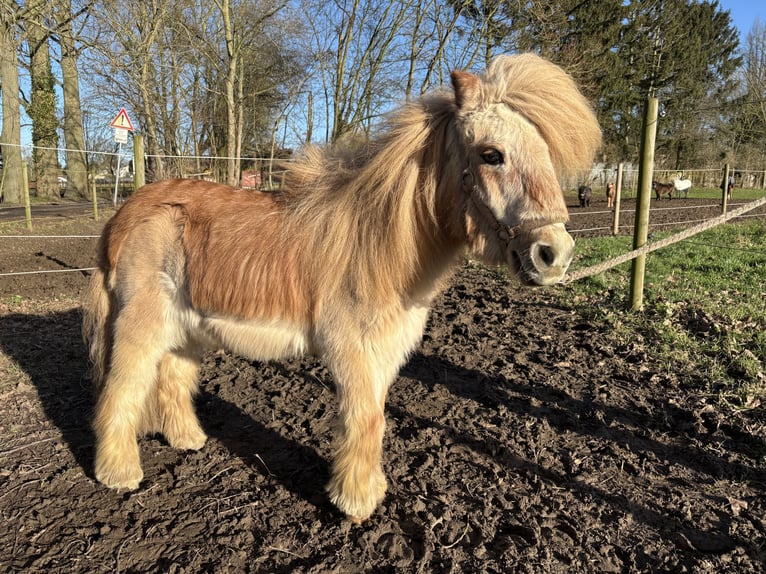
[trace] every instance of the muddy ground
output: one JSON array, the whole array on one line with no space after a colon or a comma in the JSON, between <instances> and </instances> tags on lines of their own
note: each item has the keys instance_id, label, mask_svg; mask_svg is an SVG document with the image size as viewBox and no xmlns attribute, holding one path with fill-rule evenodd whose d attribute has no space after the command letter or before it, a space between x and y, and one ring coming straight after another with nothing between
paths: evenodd
<instances>
[{"instance_id":1,"label":"muddy ground","mask_svg":"<svg viewBox=\"0 0 766 574\"><path fill-rule=\"evenodd\" d=\"M223 352L209 354L203 366L198 411L210 440L200 452L176 452L157 436L140 441L145 479L137 492L117 494L93 481L92 403L77 303L88 272L0 277L0 572L265 572L567 572L647 572L746 573L766 571L766 414L763 407L736 412L720 401L694 369L675 372L659 362L649 341L620 337L574 311L567 287L523 291L495 273L467 263L435 305L424 340L393 386L388 402L384 468L390 484L387 498L370 520L359 527L347 522L328 502L323 489L328 477L335 403L332 380L321 365L310 359L262 365ZM0 239L0 272L91 267L96 239ZM604 204L595 202L589 216L573 215L573 229L612 225ZM99 224L63 213L83 235L98 233ZM686 220L710 217L696 212Z\"/></svg>"}]
</instances>

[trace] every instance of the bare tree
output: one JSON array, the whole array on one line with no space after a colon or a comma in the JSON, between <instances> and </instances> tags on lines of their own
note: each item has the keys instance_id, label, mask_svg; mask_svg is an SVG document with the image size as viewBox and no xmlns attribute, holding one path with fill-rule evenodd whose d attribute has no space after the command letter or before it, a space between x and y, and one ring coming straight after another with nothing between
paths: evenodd
<instances>
[{"instance_id":1,"label":"bare tree","mask_svg":"<svg viewBox=\"0 0 766 574\"><path fill-rule=\"evenodd\" d=\"M326 137L334 142L348 133L368 129L373 118L380 114L391 100L389 92L391 88L405 85L406 79L402 80L400 61L406 61L411 44L405 33L405 25L413 13L414 1L399 0L383 3L366 0L337 0L328 3L321 0L307 0L303 10L308 15L310 36L308 49L313 55L318 83L316 90L322 94L326 111Z\"/></svg>"},{"instance_id":2,"label":"bare tree","mask_svg":"<svg viewBox=\"0 0 766 574\"><path fill-rule=\"evenodd\" d=\"M75 14L73 13L71 0L57 0L55 7L55 16L59 41L61 49L61 62L64 112L63 121L63 130L66 149L66 160L67 190L71 193L82 198L88 197L88 178L80 95L78 63L79 54L73 29Z\"/></svg>"},{"instance_id":3,"label":"bare tree","mask_svg":"<svg viewBox=\"0 0 766 574\"><path fill-rule=\"evenodd\" d=\"M0 152L2 153L3 167L0 179L0 198L11 203L20 203L22 195L22 172L20 102L17 57L18 46L17 39L17 32L20 10L18 4L13 0L3 0L0 4L0 88L2 92L2 133L0 133Z\"/></svg>"},{"instance_id":4,"label":"bare tree","mask_svg":"<svg viewBox=\"0 0 766 574\"><path fill-rule=\"evenodd\" d=\"M55 83L51 65L49 45L52 16L48 0L31 0L28 4L25 20L29 58L31 85L30 100L26 108L32 122L33 155L36 178L36 192L39 197L55 198L59 195L58 134L59 123L56 111L56 97L54 89Z\"/></svg>"},{"instance_id":5,"label":"bare tree","mask_svg":"<svg viewBox=\"0 0 766 574\"><path fill-rule=\"evenodd\" d=\"M766 158L764 151L766 147L766 126L766 27L756 20L748 34L743 52L744 56L740 86L741 96L738 101L739 105L737 126L739 155L744 163L749 163L754 168L763 169Z\"/></svg>"}]
</instances>

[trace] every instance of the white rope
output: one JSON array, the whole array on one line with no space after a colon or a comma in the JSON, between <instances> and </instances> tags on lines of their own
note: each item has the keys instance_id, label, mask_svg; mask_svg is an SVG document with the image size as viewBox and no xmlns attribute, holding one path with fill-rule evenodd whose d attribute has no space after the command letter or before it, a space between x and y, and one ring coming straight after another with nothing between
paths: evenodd
<instances>
[{"instance_id":1,"label":"white rope","mask_svg":"<svg viewBox=\"0 0 766 574\"><path fill-rule=\"evenodd\" d=\"M766 204L766 196L732 211L711 219L663 239L652 243L648 243L637 249L601 263L581 269L567 275L561 282L565 284L597 274L623 263L661 248L683 240L714 227L762 205Z\"/></svg>"},{"instance_id":2,"label":"white rope","mask_svg":"<svg viewBox=\"0 0 766 574\"><path fill-rule=\"evenodd\" d=\"M101 235L0 235L0 239L4 238L15 239L23 238L36 239L62 239L75 238L79 239L84 238L99 238Z\"/></svg>"},{"instance_id":3,"label":"white rope","mask_svg":"<svg viewBox=\"0 0 766 574\"><path fill-rule=\"evenodd\" d=\"M29 275L42 274L55 273L78 272L82 272L93 271L98 268L80 268L78 269L70 269L48 270L30 271L14 272L0 273L0 277L14 276Z\"/></svg>"}]
</instances>

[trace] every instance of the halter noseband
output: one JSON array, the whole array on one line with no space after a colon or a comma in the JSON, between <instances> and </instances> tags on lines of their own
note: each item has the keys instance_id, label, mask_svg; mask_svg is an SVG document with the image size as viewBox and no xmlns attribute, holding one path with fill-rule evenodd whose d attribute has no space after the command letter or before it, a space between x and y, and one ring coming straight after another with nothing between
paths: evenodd
<instances>
[{"instance_id":1,"label":"halter noseband","mask_svg":"<svg viewBox=\"0 0 766 574\"><path fill-rule=\"evenodd\" d=\"M477 210L494 230L500 241L507 249L511 242L524 232L526 232L555 223L564 223L564 221L538 221L526 222L513 226L508 225L500 222L484 200L480 199L478 192L479 187L469 165L462 173L462 189L468 196Z\"/></svg>"}]
</instances>

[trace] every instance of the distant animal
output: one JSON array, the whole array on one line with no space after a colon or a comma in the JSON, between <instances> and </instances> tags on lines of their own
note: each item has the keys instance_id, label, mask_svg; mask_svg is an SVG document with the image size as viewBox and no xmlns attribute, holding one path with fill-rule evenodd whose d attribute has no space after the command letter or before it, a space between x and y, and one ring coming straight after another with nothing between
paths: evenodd
<instances>
[{"instance_id":1,"label":"distant animal","mask_svg":"<svg viewBox=\"0 0 766 574\"><path fill-rule=\"evenodd\" d=\"M606 196L609 209L610 208L614 207L615 203L616 192L616 188L614 182L608 182L606 189Z\"/></svg>"},{"instance_id":2,"label":"distant animal","mask_svg":"<svg viewBox=\"0 0 766 574\"><path fill-rule=\"evenodd\" d=\"M564 226L569 214L559 181L588 169L602 140L599 125L589 103L563 69L532 54L496 57L483 74L452 72L452 90L425 95L394 111L374 138L360 146L307 147L291 165L278 194L244 190L200 180L172 180L148 184L131 196L104 227L83 313L83 335L91 360L96 399L93 423L95 438L95 478L112 489L136 489L143 478L137 435L161 432L173 448L198 450L208 439L193 410L199 366L205 349L227 348L254 360L277 360L309 353L317 354L334 377L338 404L338 437L327 491L330 501L355 523L367 519L383 499L387 488L381 460L385 425L384 407L387 391L422 336L432 302L466 253L492 266L506 265L524 286L560 283L572 259L574 242Z\"/></svg>"},{"instance_id":3,"label":"distant animal","mask_svg":"<svg viewBox=\"0 0 766 574\"><path fill-rule=\"evenodd\" d=\"M585 185L581 185L578 189L578 196L580 207L589 207L592 195L592 191L591 187Z\"/></svg>"},{"instance_id":4,"label":"distant animal","mask_svg":"<svg viewBox=\"0 0 766 574\"><path fill-rule=\"evenodd\" d=\"M655 192L657 200L660 200L662 195L667 195L668 199L672 199L672 195L674 190L674 186L673 183L663 183L656 181L652 181L652 190Z\"/></svg>"},{"instance_id":5,"label":"distant animal","mask_svg":"<svg viewBox=\"0 0 766 574\"><path fill-rule=\"evenodd\" d=\"M685 179L677 178L673 180L674 189L679 195L682 193L684 194L684 198L688 198L689 192L692 186L692 183L690 179Z\"/></svg>"},{"instance_id":6,"label":"distant animal","mask_svg":"<svg viewBox=\"0 0 766 574\"><path fill-rule=\"evenodd\" d=\"M720 188L726 191L727 199L731 199L731 195L734 187L734 176L730 175L727 183L726 181L722 181Z\"/></svg>"}]
</instances>

